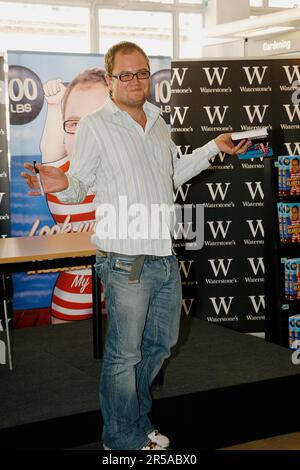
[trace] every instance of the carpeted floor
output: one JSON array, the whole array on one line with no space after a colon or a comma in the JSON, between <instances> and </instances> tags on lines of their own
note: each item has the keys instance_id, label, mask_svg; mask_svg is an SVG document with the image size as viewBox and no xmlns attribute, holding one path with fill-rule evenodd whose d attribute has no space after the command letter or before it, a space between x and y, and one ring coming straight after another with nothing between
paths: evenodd
<instances>
[{"instance_id":1,"label":"carpeted floor","mask_svg":"<svg viewBox=\"0 0 300 470\"><path fill-rule=\"evenodd\" d=\"M179 342L165 367L164 386L153 390L154 402L152 418L162 431L170 433L176 449L198 446L204 449L219 448L273 435L300 430L299 412L296 410L292 417L288 411L289 398L300 386L300 367L292 364L290 351L257 338L193 318L183 317ZM14 371L9 371L7 366L0 365L0 448L31 449L100 449L101 417L99 410L98 395L99 373L101 362L93 359L92 350L92 325L90 321L46 327L38 327L12 331ZM189 434L191 426L199 430L199 435Z\"/></svg>"}]
</instances>

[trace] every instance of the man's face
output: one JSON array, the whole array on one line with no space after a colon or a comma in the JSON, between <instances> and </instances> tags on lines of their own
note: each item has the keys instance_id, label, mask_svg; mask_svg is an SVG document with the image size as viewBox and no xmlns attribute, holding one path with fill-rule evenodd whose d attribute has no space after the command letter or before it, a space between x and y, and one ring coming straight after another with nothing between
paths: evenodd
<instances>
[{"instance_id":1,"label":"man's face","mask_svg":"<svg viewBox=\"0 0 300 470\"><path fill-rule=\"evenodd\" d=\"M299 217L299 212L297 208L296 207L292 207L291 210L291 220L293 221L297 221Z\"/></svg>"},{"instance_id":2,"label":"man's face","mask_svg":"<svg viewBox=\"0 0 300 470\"><path fill-rule=\"evenodd\" d=\"M77 84L69 94L65 108L65 121L70 120L74 120L74 126L76 126L76 122L87 115L90 114L103 104L108 94L108 90L106 86L99 82L83 85ZM72 152L75 135L67 133L65 135L65 145L68 156Z\"/></svg>"},{"instance_id":3,"label":"man's face","mask_svg":"<svg viewBox=\"0 0 300 470\"><path fill-rule=\"evenodd\" d=\"M123 82L117 78L109 77L108 75L107 80L109 89L112 93L112 97L115 103L122 108L132 108L141 107L147 99L150 93L150 79L139 79L135 76L131 81ZM125 54L118 52L115 57L114 64L113 75L117 75L123 72L135 72L149 70L146 59L144 57L139 51L134 51L129 54Z\"/></svg>"},{"instance_id":4,"label":"man's face","mask_svg":"<svg viewBox=\"0 0 300 470\"><path fill-rule=\"evenodd\" d=\"M298 173L299 171L299 161L297 160L293 160L292 163L292 169L293 173Z\"/></svg>"}]
</instances>

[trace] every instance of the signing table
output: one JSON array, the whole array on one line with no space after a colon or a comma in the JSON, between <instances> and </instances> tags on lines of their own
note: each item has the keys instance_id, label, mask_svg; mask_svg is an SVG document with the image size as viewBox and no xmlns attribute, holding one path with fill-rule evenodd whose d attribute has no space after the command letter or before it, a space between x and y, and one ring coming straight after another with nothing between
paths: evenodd
<instances>
[{"instance_id":1,"label":"signing table","mask_svg":"<svg viewBox=\"0 0 300 470\"><path fill-rule=\"evenodd\" d=\"M7 306L6 275L18 272L22 272L71 267L77 267L82 268L88 266L92 267L93 316L93 346L94 356L97 360L101 357L102 349L102 327L101 304L101 295L100 282L98 281L94 266L96 251L96 247L90 242L91 232L81 232L79 233L70 233L44 236L22 237L0 239L0 267L3 296L2 300L4 309L5 324L7 337L7 344L9 364L9 368L12 369L12 362L10 341L8 323Z\"/></svg>"}]
</instances>

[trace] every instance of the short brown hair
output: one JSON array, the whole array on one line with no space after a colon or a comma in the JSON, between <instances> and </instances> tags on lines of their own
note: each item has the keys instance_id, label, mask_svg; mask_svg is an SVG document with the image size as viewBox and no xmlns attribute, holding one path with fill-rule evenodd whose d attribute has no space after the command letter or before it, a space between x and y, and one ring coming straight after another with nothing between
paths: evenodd
<instances>
[{"instance_id":1,"label":"short brown hair","mask_svg":"<svg viewBox=\"0 0 300 470\"><path fill-rule=\"evenodd\" d=\"M96 83L100 83L107 88L107 84L105 78L105 71L102 69L96 67L91 69L87 69L76 76L68 85L65 92L63 102L63 116L65 116L65 109L68 98L71 92L76 85L87 85Z\"/></svg>"},{"instance_id":2,"label":"short brown hair","mask_svg":"<svg viewBox=\"0 0 300 470\"><path fill-rule=\"evenodd\" d=\"M149 59L147 55L143 50L143 49L136 44L131 42L126 41L122 41L122 42L116 44L111 47L110 48L107 52L105 56L105 70L108 75L112 75L114 66L114 62L116 54L120 52L124 54L129 54L134 51L137 51L143 55L146 60L148 68L150 69Z\"/></svg>"}]
</instances>

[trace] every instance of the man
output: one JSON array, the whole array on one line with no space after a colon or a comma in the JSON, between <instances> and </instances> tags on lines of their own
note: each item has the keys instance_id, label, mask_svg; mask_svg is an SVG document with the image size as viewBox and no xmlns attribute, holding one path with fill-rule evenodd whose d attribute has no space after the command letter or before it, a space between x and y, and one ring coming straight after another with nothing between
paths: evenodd
<instances>
[{"instance_id":1,"label":"man","mask_svg":"<svg viewBox=\"0 0 300 470\"><path fill-rule=\"evenodd\" d=\"M203 147L180 159L177 158L177 148L170 138L168 130L156 107L146 101L150 91L150 72L149 61L143 50L133 43L124 42L111 47L105 57L106 75L110 96L100 110L85 118L79 124L69 174L63 174L59 169L37 165L45 192L62 192L58 195L62 201L74 202L82 200L92 184L96 192L95 201L97 208L97 227L92 239L99 249L96 264L97 271L104 284L108 322L105 351L102 364L100 391L100 401L104 425L102 437L105 449L123 449L163 450L169 446L169 439L158 432L150 421L148 415L151 409L150 387L163 362L170 354L170 349L177 342L181 307L181 283L177 260L172 253L171 235L165 236L165 228L170 225L167 219L150 221L142 216L132 225L132 217L139 205L149 214L154 206L161 205L172 207L173 203L173 190L209 166L209 159L221 151L231 154L244 153L249 145L244 141L234 147L229 133L221 135ZM30 188L38 188L32 166L26 162L25 166L32 174L22 173ZM28 194L37 195L39 191L32 191ZM105 220L110 227L106 233ZM125 208L129 208L129 214L124 214ZM105 212L109 213L108 217L102 217Z\"/></svg>"}]
</instances>

